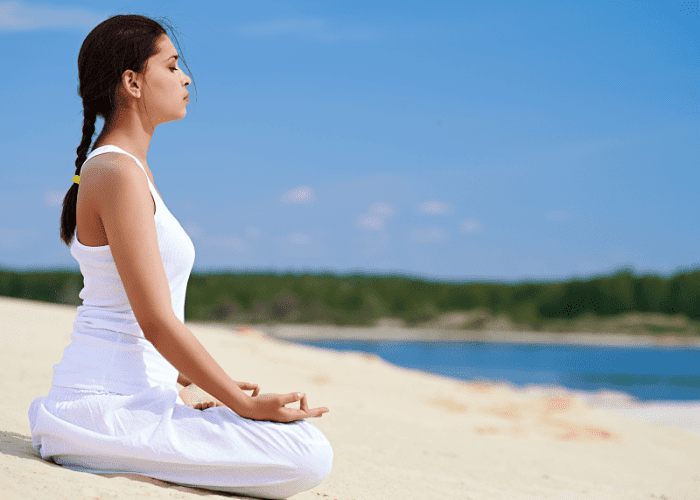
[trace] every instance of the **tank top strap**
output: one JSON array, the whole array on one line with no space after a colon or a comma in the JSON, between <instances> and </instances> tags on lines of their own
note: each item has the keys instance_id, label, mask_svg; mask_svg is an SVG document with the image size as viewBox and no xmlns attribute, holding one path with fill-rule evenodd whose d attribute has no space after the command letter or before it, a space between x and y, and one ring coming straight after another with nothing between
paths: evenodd
<instances>
[{"instance_id":1,"label":"tank top strap","mask_svg":"<svg viewBox=\"0 0 700 500\"><path fill-rule=\"evenodd\" d=\"M145 169L139 159L133 155L114 145L104 145L92 150L86 159L86 162L93 157L103 153L114 152L121 153L129 156L135 160L135 161L145 173L147 177L150 186L150 179Z\"/></svg>"}]
</instances>

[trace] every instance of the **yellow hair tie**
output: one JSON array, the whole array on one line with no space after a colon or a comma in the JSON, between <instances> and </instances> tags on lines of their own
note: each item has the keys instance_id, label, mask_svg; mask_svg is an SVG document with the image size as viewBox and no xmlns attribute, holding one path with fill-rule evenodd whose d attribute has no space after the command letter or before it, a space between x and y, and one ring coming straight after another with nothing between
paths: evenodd
<instances>
[{"instance_id":1,"label":"yellow hair tie","mask_svg":"<svg viewBox=\"0 0 700 500\"><path fill-rule=\"evenodd\" d=\"M77 184L79 185L80 177L80 176L76 174L76 175L73 176L72 181Z\"/></svg>"}]
</instances>

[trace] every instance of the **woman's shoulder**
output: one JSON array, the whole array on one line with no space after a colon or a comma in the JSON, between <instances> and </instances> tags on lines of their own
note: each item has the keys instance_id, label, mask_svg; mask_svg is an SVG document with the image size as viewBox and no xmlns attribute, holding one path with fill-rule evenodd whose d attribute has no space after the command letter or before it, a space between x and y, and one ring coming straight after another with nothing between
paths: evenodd
<instances>
[{"instance_id":1,"label":"woman's shoulder","mask_svg":"<svg viewBox=\"0 0 700 500\"><path fill-rule=\"evenodd\" d=\"M86 161L81 169L80 176L80 186L78 195L79 203L84 203L89 209L101 214L107 207L124 207L124 204L134 206L154 214L156 214L155 199L151 193L147 175L137 163L130 157L121 153L105 152Z\"/></svg>"},{"instance_id":2,"label":"woman's shoulder","mask_svg":"<svg viewBox=\"0 0 700 500\"><path fill-rule=\"evenodd\" d=\"M88 159L83 165L80 172L81 184L101 185L107 188L111 186L136 185L145 185L148 189L147 179L147 175L143 169L130 156L115 152L105 152Z\"/></svg>"},{"instance_id":3,"label":"woman's shoulder","mask_svg":"<svg viewBox=\"0 0 700 500\"><path fill-rule=\"evenodd\" d=\"M140 172L141 175L145 174L144 170L138 164L135 159L128 155L121 153L112 151L108 151L88 158L81 168L81 174L84 168L88 168L92 169L99 168L105 171L121 172L119 171L127 172L131 171Z\"/></svg>"}]
</instances>

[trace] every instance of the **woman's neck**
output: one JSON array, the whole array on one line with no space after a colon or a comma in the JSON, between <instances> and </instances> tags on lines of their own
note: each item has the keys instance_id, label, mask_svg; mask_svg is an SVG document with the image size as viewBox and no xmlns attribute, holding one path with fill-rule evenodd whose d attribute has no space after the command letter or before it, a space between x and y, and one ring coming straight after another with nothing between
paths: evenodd
<instances>
[{"instance_id":1,"label":"woman's neck","mask_svg":"<svg viewBox=\"0 0 700 500\"><path fill-rule=\"evenodd\" d=\"M105 125L95 142L94 148L106 145L114 145L134 155L145 162L154 130L149 128L137 114L122 111L115 114L110 123Z\"/></svg>"}]
</instances>

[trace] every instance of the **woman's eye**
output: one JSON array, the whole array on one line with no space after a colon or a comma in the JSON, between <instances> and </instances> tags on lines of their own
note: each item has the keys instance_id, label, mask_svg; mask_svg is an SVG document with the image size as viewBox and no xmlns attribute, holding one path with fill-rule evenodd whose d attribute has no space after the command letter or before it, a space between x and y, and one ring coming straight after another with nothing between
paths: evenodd
<instances>
[{"instance_id":1,"label":"woman's eye","mask_svg":"<svg viewBox=\"0 0 700 500\"><path fill-rule=\"evenodd\" d=\"M176 68L169 68L172 70L178 70L178 68L174 67Z\"/></svg>"}]
</instances>

